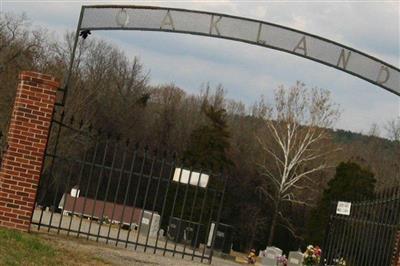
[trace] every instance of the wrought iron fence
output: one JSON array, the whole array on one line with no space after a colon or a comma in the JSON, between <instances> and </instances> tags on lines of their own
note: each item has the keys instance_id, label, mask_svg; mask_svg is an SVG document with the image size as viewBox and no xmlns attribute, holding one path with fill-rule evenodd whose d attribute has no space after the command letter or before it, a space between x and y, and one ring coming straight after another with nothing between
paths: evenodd
<instances>
[{"instance_id":1,"label":"wrought iron fence","mask_svg":"<svg viewBox=\"0 0 400 266\"><path fill-rule=\"evenodd\" d=\"M395 258L399 255L394 253L399 244L398 231L399 233L400 203L400 187L383 190L377 195L375 200L352 202L349 216L335 213L331 215L326 237L322 262L326 265L336 265L341 258L346 261L346 265L369 266L388 266L393 265ZM336 212L336 202L333 206L334 212Z\"/></svg>"},{"instance_id":2,"label":"wrought iron fence","mask_svg":"<svg viewBox=\"0 0 400 266\"><path fill-rule=\"evenodd\" d=\"M173 155L164 152L152 151L146 147L142 148L100 131L82 131L82 122L75 126L73 120L67 124L63 114L52 123L52 134L56 136L49 145L45 165L40 183L36 205L31 224L39 230L45 228L49 231L100 241L137 250L160 252L164 255L169 254L203 262L211 262L213 253L214 242L219 222L227 177L221 174L214 174L206 170L187 167Z\"/></svg>"}]
</instances>

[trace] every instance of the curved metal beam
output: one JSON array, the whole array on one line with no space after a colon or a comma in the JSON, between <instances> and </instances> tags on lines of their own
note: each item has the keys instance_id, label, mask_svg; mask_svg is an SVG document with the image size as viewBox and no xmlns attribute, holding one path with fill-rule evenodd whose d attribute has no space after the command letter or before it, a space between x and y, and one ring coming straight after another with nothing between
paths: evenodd
<instances>
[{"instance_id":1,"label":"curved metal beam","mask_svg":"<svg viewBox=\"0 0 400 266\"><path fill-rule=\"evenodd\" d=\"M99 6L83 6L77 32L85 30L125 30L158 31L182 33L207 36L238 41L282 51L312 60L337 69L358 77L400 96L400 69L374 57L352 48L324 38L294 29L262 21L217 13L205 12L191 10L146 6L131 6L101 5Z\"/></svg>"}]
</instances>

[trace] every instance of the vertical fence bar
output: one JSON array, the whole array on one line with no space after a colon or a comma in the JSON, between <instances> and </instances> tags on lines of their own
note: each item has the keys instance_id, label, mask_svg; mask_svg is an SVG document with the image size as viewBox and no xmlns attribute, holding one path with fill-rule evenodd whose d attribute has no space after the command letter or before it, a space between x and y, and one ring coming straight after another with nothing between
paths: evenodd
<instances>
[{"instance_id":1,"label":"vertical fence bar","mask_svg":"<svg viewBox=\"0 0 400 266\"><path fill-rule=\"evenodd\" d=\"M360 250L361 255L357 262L361 264L359 265L365 265L362 263L366 263L366 258L368 255L368 247L371 243L370 244L371 239L373 222L374 216L374 205L375 201L367 201L366 204L365 210L365 214L363 218L364 234L363 233L364 240L362 246L361 244L362 248Z\"/></svg>"},{"instance_id":2,"label":"vertical fence bar","mask_svg":"<svg viewBox=\"0 0 400 266\"><path fill-rule=\"evenodd\" d=\"M376 257L380 257L378 256L381 255L378 250L382 247L378 246L379 240L382 236L383 231L382 231L384 223L387 223L384 220L388 210L386 201L390 196L390 190L387 189L382 191L382 195L375 205L376 205L376 211L377 215L376 218L378 218L374 221L375 229L374 239L373 240L374 246L369 249L370 257L369 262L370 260L370 265L375 266Z\"/></svg>"},{"instance_id":3,"label":"vertical fence bar","mask_svg":"<svg viewBox=\"0 0 400 266\"><path fill-rule=\"evenodd\" d=\"M338 258L343 257L343 244L345 240L346 242L346 232L348 228L348 220L343 215L339 214L338 217L339 218L341 222L340 237L337 243L339 244L336 247L336 251L335 258Z\"/></svg>"},{"instance_id":4,"label":"vertical fence bar","mask_svg":"<svg viewBox=\"0 0 400 266\"><path fill-rule=\"evenodd\" d=\"M214 248L216 234L217 234L220 221L220 217L221 215L224 198L226 187L228 177L226 176L225 175L224 179L222 191L220 191L221 195L219 196L221 196L218 209L217 218L215 228L215 234L213 234L211 248L209 260L210 265L212 262L212 260Z\"/></svg>"},{"instance_id":5,"label":"vertical fence bar","mask_svg":"<svg viewBox=\"0 0 400 266\"><path fill-rule=\"evenodd\" d=\"M334 232L336 224L336 219L334 214L332 213L335 213L335 202L331 202L329 208L329 218L326 231L327 231L327 235L324 242L325 242L324 246L326 246L323 251L323 259L328 263L329 263L331 258L330 256L332 252L332 247L334 239Z\"/></svg>"},{"instance_id":6,"label":"vertical fence bar","mask_svg":"<svg viewBox=\"0 0 400 266\"><path fill-rule=\"evenodd\" d=\"M101 214L99 218L101 219L101 222L99 224L98 230L96 238L96 242L98 242L101 231L101 230L103 223L103 219L107 201L109 191L113 173L115 165L116 157L118 150L119 143L116 143L114 149L113 157L109 175L107 183L106 191L103 200L103 206Z\"/></svg>"},{"instance_id":7,"label":"vertical fence bar","mask_svg":"<svg viewBox=\"0 0 400 266\"><path fill-rule=\"evenodd\" d=\"M383 261L384 250L382 249L384 245L384 242L389 242L389 239L386 238L386 233L389 228L391 223L389 219L388 220L390 213L391 201L394 190L395 189L389 188L391 189L387 189L387 192L382 200L380 208L380 214L378 222L377 220L378 229L377 233L377 237L374 242L376 243L375 254L375 255L372 260L372 264L376 266L376 263L382 263Z\"/></svg>"},{"instance_id":8,"label":"vertical fence bar","mask_svg":"<svg viewBox=\"0 0 400 266\"><path fill-rule=\"evenodd\" d=\"M328 263L328 253L330 249L329 245L332 237L331 235L333 227L333 217L332 213L333 207L332 208L333 204L332 201L329 206L328 212L329 214L328 220L326 225L325 230L324 238L322 248L322 254L321 263L319 264L323 265L324 262Z\"/></svg>"},{"instance_id":9,"label":"vertical fence bar","mask_svg":"<svg viewBox=\"0 0 400 266\"><path fill-rule=\"evenodd\" d=\"M400 239L398 238L397 238L400 234L400 187L398 187L396 195L395 212L394 223L395 223L394 227L394 231L392 237L392 242L394 247L395 247L397 254L397 258L396 255L396 254L393 253L394 251L392 253L395 257L395 258L391 258L391 261L393 263L397 263L397 260L396 262L392 261L392 259L399 259L400 255L400 250L399 252L400 246Z\"/></svg>"},{"instance_id":10,"label":"vertical fence bar","mask_svg":"<svg viewBox=\"0 0 400 266\"><path fill-rule=\"evenodd\" d=\"M93 172L96 160L98 150L99 142L97 138L96 141L94 152L93 155L91 162L89 174L88 183L86 188L84 200L83 204L82 211L78 228L77 237L79 237L80 232L84 215L86 209L87 199L89 191L90 184L92 179ZM90 233L89 231L88 234Z\"/></svg>"},{"instance_id":11,"label":"vertical fence bar","mask_svg":"<svg viewBox=\"0 0 400 266\"><path fill-rule=\"evenodd\" d=\"M355 227L354 229L355 233L353 237L351 237L351 239L356 242L352 244L352 247L350 252L351 256L351 260L347 259L346 261L348 261L351 263L356 263L357 261L357 257L361 248L361 243L363 238L362 234L359 233L363 231L362 224L362 219L363 211L365 208L365 201L360 201L356 206L356 212L354 216L354 218L356 222Z\"/></svg>"},{"instance_id":12,"label":"vertical fence bar","mask_svg":"<svg viewBox=\"0 0 400 266\"><path fill-rule=\"evenodd\" d=\"M217 191L217 190L212 189L213 193L213 197L210 210L210 214L207 225L208 225L206 230L205 237L205 245L202 252L201 258L201 262L203 262L204 258L210 259L208 258L210 257L205 257L205 252L208 245L207 241L209 237L209 232L211 227L212 217L213 217L215 200L218 192ZM213 235L215 234L216 230L215 226L214 225L214 230ZM208 236L207 234L208 232Z\"/></svg>"},{"instance_id":13,"label":"vertical fence bar","mask_svg":"<svg viewBox=\"0 0 400 266\"><path fill-rule=\"evenodd\" d=\"M381 243L382 248L383 252L383 263L389 265L391 261L391 256L395 247L395 241L393 236L397 234L396 230L398 223L398 216L399 216L398 212L399 206L397 206L398 199L399 187L395 187L392 191L390 199L388 215L382 223L388 223L384 226L386 227L386 231L384 235L384 239Z\"/></svg>"},{"instance_id":14,"label":"vertical fence bar","mask_svg":"<svg viewBox=\"0 0 400 266\"><path fill-rule=\"evenodd\" d=\"M346 257L347 253L346 246L347 248L348 236L351 226L351 217L349 216L343 216L342 214L341 219L343 223L343 227L342 225L343 230L341 233L341 239L339 249L340 247L340 252L339 259L342 257Z\"/></svg>"},{"instance_id":15,"label":"vertical fence bar","mask_svg":"<svg viewBox=\"0 0 400 266\"><path fill-rule=\"evenodd\" d=\"M354 234L358 223L357 219L358 211L359 213L360 203L357 201L353 201L351 207L351 212L349 216L347 217L343 217L343 218L348 221L346 222L348 229L344 232L345 240L343 244L343 251L341 255L341 257L345 258L345 259L349 260L353 255L352 247L356 244L353 242L358 240L352 237Z\"/></svg>"},{"instance_id":16,"label":"vertical fence bar","mask_svg":"<svg viewBox=\"0 0 400 266\"><path fill-rule=\"evenodd\" d=\"M370 233L369 235L371 236L368 241L366 252L366 256L365 254L364 259L362 262L362 265L371 265L371 260L371 256L373 256L374 248L375 245L374 240L376 237L376 220L378 219L380 210L379 202L382 197L385 196L381 192L379 196L379 193L378 196L376 200L371 203L372 219L366 222L370 224L370 229L368 230Z\"/></svg>"},{"instance_id":17,"label":"vertical fence bar","mask_svg":"<svg viewBox=\"0 0 400 266\"><path fill-rule=\"evenodd\" d=\"M98 179L95 194L94 198L93 205L91 213L89 225L88 229L87 240L89 239L91 233L91 229L94 216L95 208L97 203L98 195L101 183L102 183L104 172L107 156L109 147L109 143L110 139L108 138L106 138L106 142L105 143L101 165L100 174L99 172ZM101 217L97 217L98 221L102 218Z\"/></svg>"},{"instance_id":18,"label":"vertical fence bar","mask_svg":"<svg viewBox=\"0 0 400 266\"><path fill-rule=\"evenodd\" d=\"M398 187L395 187L392 192L392 194L389 205L388 206L389 209L387 217L385 220L386 222L387 220L385 236L385 240L387 240L382 243L383 257L383 262L389 264L390 264L394 250L396 249L396 241L394 236L397 235L398 222L396 218L400 215L397 213L398 206L396 206L398 193Z\"/></svg>"},{"instance_id":19,"label":"vertical fence bar","mask_svg":"<svg viewBox=\"0 0 400 266\"><path fill-rule=\"evenodd\" d=\"M196 244L199 240L200 226L203 226L202 219L203 221L203 215L205 207L207 196L209 189L207 185L204 191L204 196L202 202L199 218L199 222L198 220L199 225L196 231L195 242ZM193 249L192 256L192 258L190 259L194 260L196 249ZM207 234L206 227L204 223L204 230L206 236ZM206 247L207 242L205 240L204 244Z\"/></svg>"},{"instance_id":20,"label":"vertical fence bar","mask_svg":"<svg viewBox=\"0 0 400 266\"><path fill-rule=\"evenodd\" d=\"M166 182L167 182L166 186L166 190L162 203L162 207L160 217L160 225L161 227L163 220L164 222L164 214L166 206L167 199L171 182L172 176L173 171L175 170L175 166L176 160L175 155L170 165L170 169L168 178ZM155 254L158 248L159 232L158 233L156 237L155 248L153 254ZM165 232L166 236L167 239L167 232Z\"/></svg>"},{"instance_id":21,"label":"vertical fence bar","mask_svg":"<svg viewBox=\"0 0 400 266\"><path fill-rule=\"evenodd\" d=\"M130 219L130 224L129 228L130 228L127 234L127 237L125 243L125 248L127 248L129 240L131 229L135 211L136 211L136 205L138 196L140 189L141 183L143 176L144 169L147 155L147 149L146 147L144 151L143 158L141 168L140 170L138 183L136 188L135 195L133 203L133 210ZM143 217L139 217L140 221L142 218Z\"/></svg>"},{"instance_id":22,"label":"vertical fence bar","mask_svg":"<svg viewBox=\"0 0 400 266\"><path fill-rule=\"evenodd\" d=\"M361 234L361 232L364 232L363 227L363 218L365 211L368 206L365 200L364 200L358 203L358 210L356 218L357 221L356 236L357 245L354 245L354 249L352 253L352 259L351 263L352 263L356 264L359 259L361 253L362 254L363 249L362 244L364 242L365 236L364 234Z\"/></svg>"},{"instance_id":23,"label":"vertical fence bar","mask_svg":"<svg viewBox=\"0 0 400 266\"><path fill-rule=\"evenodd\" d=\"M60 116L60 119L56 133L56 137L52 152L50 153L54 156L56 155L58 147L59 139L61 132L62 125L65 114L63 111ZM51 178L55 160L55 157L52 157L51 160L49 173L49 177L46 183L46 190ZM56 121L55 122L54 117L56 113L55 108L52 114L52 117L49 129L50 134L49 134L48 138L50 139L51 137L51 133L54 129L53 125ZM44 193L40 191L43 189L43 180L44 170L45 170L43 167L43 173L42 171L41 177L39 181L38 189L37 191L42 193ZM42 208L39 220L38 231L40 230L41 222L42 224L43 214L43 205ZM44 159L43 160L43 165L47 157L49 157L47 151ZM49 146L48 149L50 148Z\"/></svg>"},{"instance_id":24,"label":"vertical fence bar","mask_svg":"<svg viewBox=\"0 0 400 266\"><path fill-rule=\"evenodd\" d=\"M203 173L201 170L199 173L199 176L197 184L195 188L195 192L193 201L191 206L191 210L189 220L192 223L194 208L195 208L195 204L197 200L198 189L199 189L201 177ZM182 257L183 259L186 251L186 243L185 241L183 251ZM197 242L194 242L194 246L193 249L196 249L197 247ZM192 231L194 232L195 228L195 227L194 225ZM201 224L197 224L197 227L201 226L199 225ZM193 220L193 226L194 224L194 222ZM194 237L194 233L193 235L192 237ZM189 253L188 255L190 255Z\"/></svg>"},{"instance_id":25,"label":"vertical fence bar","mask_svg":"<svg viewBox=\"0 0 400 266\"><path fill-rule=\"evenodd\" d=\"M400 256L400 252L399 249L400 245L398 237L400 232L400 188L398 185L395 197L394 209L394 211L395 209L393 223L394 221L393 232L391 238L391 246L393 247L391 251L391 254L389 259L391 263L395 264L398 262L396 261L392 261L395 259L399 260L398 256ZM396 249L397 257L394 252ZM394 255L394 257L391 256Z\"/></svg>"},{"instance_id":26,"label":"vertical fence bar","mask_svg":"<svg viewBox=\"0 0 400 266\"><path fill-rule=\"evenodd\" d=\"M114 217L116 204L120 187L121 181L124 174L125 168L125 164L127 152L128 147L125 147L123 152L122 165L121 163L120 174L118 180L117 188L115 194L113 204L112 214L111 216L110 223L107 235L106 242L107 243L108 243L110 235L112 225ZM119 222L121 222L120 220Z\"/></svg>"},{"instance_id":27,"label":"vertical fence bar","mask_svg":"<svg viewBox=\"0 0 400 266\"><path fill-rule=\"evenodd\" d=\"M79 174L77 186L78 187L77 189L79 190L85 166L86 160L88 154L88 150L86 149L85 151L84 160L80 162L81 164L80 172ZM74 214L76 206L76 200L78 196L78 191L74 198L73 207L71 214L71 217L70 222L68 228L67 234L68 236L71 230L72 222L73 222Z\"/></svg>"},{"instance_id":28,"label":"vertical fence bar","mask_svg":"<svg viewBox=\"0 0 400 266\"><path fill-rule=\"evenodd\" d=\"M52 226L52 222L54 214L56 207L56 199L57 199L61 181L59 179L58 181L54 180L56 182L55 187L56 185L56 189L52 204L50 210L51 212L49 222L48 231L49 233Z\"/></svg>"},{"instance_id":29,"label":"vertical fence bar","mask_svg":"<svg viewBox=\"0 0 400 266\"><path fill-rule=\"evenodd\" d=\"M126 205L129 191L130 191L131 184L132 178L134 174L134 167L137 155L137 149L138 147L136 146L133 153L132 158L131 164L129 172L128 183L125 192L123 207L121 215L120 220L123 221L125 213ZM119 226L117 237L116 246L118 245L120 233L121 231L121 226ZM135 209L133 207L133 213Z\"/></svg>"},{"instance_id":30,"label":"vertical fence bar","mask_svg":"<svg viewBox=\"0 0 400 266\"><path fill-rule=\"evenodd\" d=\"M83 6L82 5L81 9L78 23L76 31L73 45L68 68L65 74L66 77L64 83L64 91L61 104L64 106L65 104L68 90L69 84L72 74L75 58L76 49L78 44L80 31L84 11L85 7Z\"/></svg>"},{"instance_id":31,"label":"vertical fence bar","mask_svg":"<svg viewBox=\"0 0 400 266\"><path fill-rule=\"evenodd\" d=\"M68 194L70 183L72 175L74 162L72 161L70 161L69 169L69 173L67 176L67 183L64 192L63 197L65 197L64 199L62 211L60 215L59 226L58 224L57 233L58 234L60 233L60 229L62 225L62 222L64 214L64 210L66 205Z\"/></svg>"},{"instance_id":32,"label":"vertical fence bar","mask_svg":"<svg viewBox=\"0 0 400 266\"><path fill-rule=\"evenodd\" d=\"M182 203L180 218L179 216L180 221L178 225L178 234L180 233L181 227L183 223L183 217L186 203L187 197L188 188L189 188L193 171L193 170L191 167L189 174L188 182L185 187L186 188L185 190L183 204ZM177 244L177 241L175 241L173 252L173 256L175 256ZM191 221L188 222L191 223ZM184 241L186 241L185 238ZM181 255L184 256L184 254Z\"/></svg>"},{"instance_id":33,"label":"vertical fence bar","mask_svg":"<svg viewBox=\"0 0 400 266\"><path fill-rule=\"evenodd\" d=\"M144 252L146 252L147 247L150 234L150 230L153 220L154 213L158 197L159 190L164 168L165 160L165 154L162 159L161 164L160 172L158 176L156 191L154 197L153 203L151 211L151 215L149 225L150 227L147 233L147 237L146 238ZM159 226L161 226L160 220L159 222ZM158 232L157 230L157 234L158 236ZM161 221L161 216L160 219ZM154 249L155 250L156 246Z\"/></svg>"},{"instance_id":34,"label":"vertical fence bar","mask_svg":"<svg viewBox=\"0 0 400 266\"><path fill-rule=\"evenodd\" d=\"M331 253L331 259L335 259L335 258L338 254L337 255L338 251L337 250L342 236L343 230L343 222L340 215L336 214L334 215L335 221L335 233L333 236L332 248Z\"/></svg>"},{"instance_id":35,"label":"vertical fence bar","mask_svg":"<svg viewBox=\"0 0 400 266\"><path fill-rule=\"evenodd\" d=\"M173 206L172 205L171 215L169 221L170 224L171 218L173 218L174 217L175 207L176 202L179 190L179 185L180 187L181 180L183 169L183 167L181 167L180 170L178 181L174 197ZM168 242L168 231L167 233L167 237L165 242L164 245L163 255L167 254L166 253L167 246ZM175 241L177 241L176 237L175 236ZM179 222L181 222L180 220ZM178 233L179 235L179 232Z\"/></svg>"},{"instance_id":36,"label":"vertical fence bar","mask_svg":"<svg viewBox=\"0 0 400 266\"><path fill-rule=\"evenodd\" d=\"M359 249L360 253L360 256L357 256L357 263L360 263L361 266L364 261L365 261L367 254L368 245L370 244L370 238L373 219L374 211L374 206L375 200L366 200L365 202L364 211L362 216L362 220L363 220L361 224L364 232L363 236L363 240L361 243L361 248Z\"/></svg>"},{"instance_id":37,"label":"vertical fence bar","mask_svg":"<svg viewBox=\"0 0 400 266\"><path fill-rule=\"evenodd\" d=\"M156 159L156 154L155 154L152 161L151 166L150 172L148 176L148 182L147 180L145 195L143 200L143 204L141 212L141 216L139 223L138 230L136 238L135 249L136 251L140 238L140 234L142 226L143 219L145 211L148 195L149 190L152 180L153 176L154 166ZM149 231L151 225L149 223Z\"/></svg>"},{"instance_id":38,"label":"vertical fence bar","mask_svg":"<svg viewBox=\"0 0 400 266\"><path fill-rule=\"evenodd\" d=\"M380 201L378 220L376 221L377 233L375 239L374 237L375 248L372 249L374 253L372 257L371 258L371 265L377 265L376 263L381 260L382 253L381 252L381 241L384 236L384 229L385 223L389 223L390 222L386 220L386 217L388 213L388 201L391 196L391 190L387 189L385 192L383 197Z\"/></svg>"}]
</instances>

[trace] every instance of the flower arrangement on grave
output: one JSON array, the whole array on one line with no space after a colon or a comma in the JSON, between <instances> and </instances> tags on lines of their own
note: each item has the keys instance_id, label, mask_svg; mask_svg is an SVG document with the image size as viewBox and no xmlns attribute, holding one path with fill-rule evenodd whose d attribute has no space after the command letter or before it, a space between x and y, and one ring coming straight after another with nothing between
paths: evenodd
<instances>
[{"instance_id":1,"label":"flower arrangement on grave","mask_svg":"<svg viewBox=\"0 0 400 266\"><path fill-rule=\"evenodd\" d=\"M285 255L280 255L276 257L277 261L277 263L279 266L283 265L281 266L287 266L288 261Z\"/></svg>"},{"instance_id":2,"label":"flower arrangement on grave","mask_svg":"<svg viewBox=\"0 0 400 266\"><path fill-rule=\"evenodd\" d=\"M346 262L344 258L342 256L341 258L337 258L333 260L335 266L346 266Z\"/></svg>"},{"instance_id":3,"label":"flower arrangement on grave","mask_svg":"<svg viewBox=\"0 0 400 266\"><path fill-rule=\"evenodd\" d=\"M103 216L103 218L99 220L99 223L102 224L109 224L111 222L109 218L107 217L109 216Z\"/></svg>"},{"instance_id":4,"label":"flower arrangement on grave","mask_svg":"<svg viewBox=\"0 0 400 266\"><path fill-rule=\"evenodd\" d=\"M303 265L310 266L318 265L320 261L321 255L321 249L317 246L309 245L306 250L303 254Z\"/></svg>"}]
</instances>

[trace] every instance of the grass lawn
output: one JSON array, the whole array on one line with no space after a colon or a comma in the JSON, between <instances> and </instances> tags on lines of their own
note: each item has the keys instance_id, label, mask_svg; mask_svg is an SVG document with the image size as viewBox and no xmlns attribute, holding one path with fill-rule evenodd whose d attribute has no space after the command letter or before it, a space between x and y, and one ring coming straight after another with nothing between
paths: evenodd
<instances>
[{"instance_id":1,"label":"grass lawn","mask_svg":"<svg viewBox=\"0 0 400 266\"><path fill-rule=\"evenodd\" d=\"M53 265L59 266L64 265L105 266L103 265L128 266L198 266L209 265L198 262L194 262L188 259L184 260L178 256L174 257L170 256L162 256L162 254L154 254L150 250L146 254L142 251L135 251L132 247L129 249L106 244L66 235L43 232L36 232L26 233L0 228L0 266L27 265L32 266L36 265L40 266ZM230 260L225 260L214 257L212 265L225 266L237 266L238 264Z\"/></svg>"},{"instance_id":2,"label":"grass lawn","mask_svg":"<svg viewBox=\"0 0 400 266\"><path fill-rule=\"evenodd\" d=\"M21 233L17 231L0 228L0 265L61 265L107 265L102 260L93 256L83 253L78 250L74 250L72 251L59 246L55 243L51 242L51 240L45 239L36 234Z\"/></svg>"}]
</instances>

